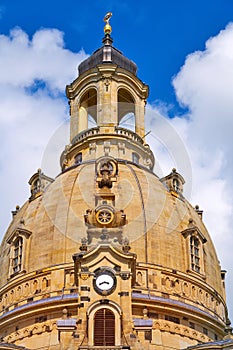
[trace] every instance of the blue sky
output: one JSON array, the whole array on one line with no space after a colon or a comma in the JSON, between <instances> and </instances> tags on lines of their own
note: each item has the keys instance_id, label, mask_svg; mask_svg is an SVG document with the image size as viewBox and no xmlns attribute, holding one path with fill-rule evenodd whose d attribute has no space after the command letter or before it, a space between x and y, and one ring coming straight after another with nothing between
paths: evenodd
<instances>
[{"instance_id":1,"label":"blue sky","mask_svg":"<svg viewBox=\"0 0 233 350\"><path fill-rule=\"evenodd\" d=\"M64 121L68 119L68 105L64 94L65 88L77 75L77 65L101 45L104 24L103 17L107 11L113 12L112 22L114 45L138 65L138 77L150 86L149 104L152 108L154 116L150 117L147 128L152 131L148 137L148 142L152 145L156 158L156 173L164 177L175 166L186 180L186 193L190 192L188 198L193 205L199 204L204 211L204 219L216 245L222 267L227 270L227 291L229 296L233 294L233 280L232 259L233 243L232 237L233 193L232 179L233 167L232 153L233 107L233 24L233 0L208 0L112 1L57 1L51 0L29 1L0 0L0 129L1 141L0 164L1 208L0 233L2 237L11 219L11 212L17 204L22 205L29 196L28 180L39 167L49 176L56 176L59 171L59 167L53 170L50 163L59 165L59 155L67 142L67 132L62 129ZM233 303L229 298L229 309L233 316Z\"/></svg>"},{"instance_id":2,"label":"blue sky","mask_svg":"<svg viewBox=\"0 0 233 350\"><path fill-rule=\"evenodd\" d=\"M0 2L1 16L1 33L8 34L10 29L16 26L20 27L31 36L40 28L56 28L64 32L66 47L73 51L78 51L82 48L89 54L100 46L103 33L102 17L108 10L113 12L112 22L114 45L130 58L136 62L139 68L139 75L141 79L150 85L150 94L149 101L161 100L169 104L177 106L173 89L171 85L171 77L177 73L187 54L197 50L203 50L206 40L210 37L215 35L233 19L233 2L229 0L195 0L189 1L185 0L141 1L118 1L110 0L71 1L67 2L51 0L29 1L25 0L19 1L6 0ZM177 107L169 112L172 116L177 111Z\"/></svg>"}]
</instances>

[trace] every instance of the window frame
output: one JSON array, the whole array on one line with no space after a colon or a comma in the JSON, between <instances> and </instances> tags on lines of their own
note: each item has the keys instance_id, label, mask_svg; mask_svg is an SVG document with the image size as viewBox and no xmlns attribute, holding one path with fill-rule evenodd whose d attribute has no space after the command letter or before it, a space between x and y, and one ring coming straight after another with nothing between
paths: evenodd
<instances>
[{"instance_id":1,"label":"window frame","mask_svg":"<svg viewBox=\"0 0 233 350\"><path fill-rule=\"evenodd\" d=\"M22 236L18 236L15 240L12 248L13 252L12 261L12 268L13 274L15 274L21 271L22 267L23 249L23 240Z\"/></svg>"},{"instance_id":2,"label":"window frame","mask_svg":"<svg viewBox=\"0 0 233 350\"><path fill-rule=\"evenodd\" d=\"M182 231L182 234L186 241L186 249L188 257L187 258L187 272L194 274L200 277L205 278L205 274L204 253L204 245L207 241L206 239L199 229L195 226L194 226ZM197 245L196 247L195 245L195 241Z\"/></svg>"},{"instance_id":3,"label":"window frame","mask_svg":"<svg viewBox=\"0 0 233 350\"><path fill-rule=\"evenodd\" d=\"M140 155L138 153L134 152L132 152L132 162L137 165L139 165L140 161Z\"/></svg>"},{"instance_id":4,"label":"window frame","mask_svg":"<svg viewBox=\"0 0 233 350\"><path fill-rule=\"evenodd\" d=\"M120 346L121 344L121 335L122 323L121 325L122 317L122 312L120 307L114 302L109 300L109 302L106 306L106 304L99 303L101 302L99 301L94 302L92 305L91 304L87 311L88 323L88 345L90 346L94 346L94 317L97 311L103 308L105 309L109 309L114 315L115 319L115 346Z\"/></svg>"},{"instance_id":5,"label":"window frame","mask_svg":"<svg viewBox=\"0 0 233 350\"><path fill-rule=\"evenodd\" d=\"M25 229L17 228L18 229L14 230L8 239L7 242L10 246L10 257L9 270L8 277L9 279L20 274L25 273L26 273L26 267L27 257L29 249L29 239L31 235L31 232ZM17 246L18 242L20 242L21 243ZM16 256L16 250L18 251ZM14 263L15 260L18 263Z\"/></svg>"}]
</instances>

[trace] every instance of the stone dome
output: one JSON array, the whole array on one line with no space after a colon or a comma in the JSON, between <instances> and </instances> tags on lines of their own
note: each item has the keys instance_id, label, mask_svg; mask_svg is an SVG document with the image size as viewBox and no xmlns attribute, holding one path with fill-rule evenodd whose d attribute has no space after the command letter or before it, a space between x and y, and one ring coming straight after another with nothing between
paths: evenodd
<instances>
[{"instance_id":1,"label":"stone dome","mask_svg":"<svg viewBox=\"0 0 233 350\"><path fill-rule=\"evenodd\" d=\"M180 283L187 281L185 292L180 293L179 297L187 301L193 299L191 283L197 286L198 290L205 285L202 290L203 298L209 293L209 299L214 294L219 306L218 312L214 310L224 321L225 315L224 304L225 294L221 277L221 272L214 246L199 214L184 198L168 188L154 173L135 164L127 164L123 161L119 161L117 180L114 185L115 201L115 209L119 211L123 209L127 219L127 224L123 226L123 231L119 239L115 228L109 229L109 234L114 236L113 241L116 246L120 245L125 236L129 240L131 249L137 256L140 267L138 266L139 272L147 266L150 266L150 289L161 292L167 288L158 285L158 271L163 271L165 280L169 284L170 280L180 278ZM84 215L89 208L95 207L95 199L93 194L96 186L95 161L78 165L58 176L55 181L48 185L43 194L31 201L27 201L15 216L2 242L0 264L5 267L0 276L0 288L8 283L10 261L9 248L12 235L19 230L30 232L29 242L30 248L27 253L27 262L25 262L25 273L30 274L55 266L66 264L72 264L72 257L79 249L82 239L86 236L87 228L85 224ZM189 237L193 233L198 236L205 252L202 258L202 272L199 274L192 270L189 259L190 255ZM88 239L90 245L95 244L99 241L102 230L95 228L92 237ZM191 302L200 306L197 293L197 300ZM184 287L177 286L177 294L179 294L179 289ZM140 283L144 286L143 280L140 279ZM175 250L180 254L174 254ZM139 274L140 278L144 278Z\"/></svg>"},{"instance_id":2,"label":"stone dome","mask_svg":"<svg viewBox=\"0 0 233 350\"><path fill-rule=\"evenodd\" d=\"M152 269L164 269L187 280L195 280L197 285L207 283L209 290L218 294L221 301L225 300L225 295L221 278L221 272L214 246L199 214L184 198L169 190L153 172L143 169L135 164L129 164L119 161L117 181L114 185L115 201L116 210L124 210L128 223L123 227L122 238L115 239L116 246L121 243L120 239L127 237L130 243L131 249L137 256L137 260L145 267L147 263ZM30 274L52 266L72 263L72 257L79 249L82 239L86 236L87 228L83 217L87 209L95 207L95 199L93 194L95 190L95 161L79 165L61 174L49 185L41 196L25 203L15 216L4 238L1 246L0 261L1 266L10 267L9 244L12 235L18 230L30 232L30 248L27 256L26 273ZM187 233L198 232L203 245L204 252L203 261L203 273L199 275L191 269L189 259L190 254ZM0 288L8 283L9 277L8 267L2 271L0 278ZM89 243L93 244L100 239L101 229L96 229ZM187 294L186 298L190 298L191 294ZM180 253L174 255L174 251ZM116 230L112 229L114 235Z\"/></svg>"},{"instance_id":3,"label":"stone dome","mask_svg":"<svg viewBox=\"0 0 233 350\"><path fill-rule=\"evenodd\" d=\"M134 164L127 164L119 161L117 181L114 186L115 198L115 208L119 210L123 209L127 219L127 223L123 228L123 236L129 239L132 251L136 253L138 260L143 263L153 264L179 271L186 274L189 269L188 259L189 255L186 246L185 230L193 227L203 235L205 255L203 259L205 275L205 281L221 295L224 296L218 259L210 236L197 212L185 199L168 190L156 175ZM93 194L95 189L95 162L82 164L60 175L48 186L43 194L32 201L27 201L15 216L3 240L1 247L1 265L9 266L9 241L14 231L19 228L31 232L27 268L28 273L53 265L72 262L72 255L78 251L81 241L85 237L87 229L84 219L84 215L87 209L95 207L95 199ZM0 275L1 287L8 282L8 272L6 268ZM174 255L173 251L179 251L180 255ZM98 238L99 231L93 240Z\"/></svg>"},{"instance_id":4,"label":"stone dome","mask_svg":"<svg viewBox=\"0 0 233 350\"><path fill-rule=\"evenodd\" d=\"M106 63L110 63L115 64L120 67L125 69L136 75L137 71L137 65L132 61L123 55L122 52L113 46L112 45L112 41L111 37L107 35L103 40L103 46L95 51L94 53L80 64L78 68L79 72L79 76L85 72L90 69L95 67L100 64Z\"/></svg>"}]
</instances>

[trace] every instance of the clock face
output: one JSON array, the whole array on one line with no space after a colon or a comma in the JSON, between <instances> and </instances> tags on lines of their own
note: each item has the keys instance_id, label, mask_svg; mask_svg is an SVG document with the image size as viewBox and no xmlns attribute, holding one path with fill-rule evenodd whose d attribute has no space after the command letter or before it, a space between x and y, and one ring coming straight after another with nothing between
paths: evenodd
<instances>
[{"instance_id":1,"label":"clock face","mask_svg":"<svg viewBox=\"0 0 233 350\"><path fill-rule=\"evenodd\" d=\"M104 274L99 275L96 280L96 286L101 290L108 290L112 288L114 284L114 282L113 277L108 274L102 273Z\"/></svg>"},{"instance_id":2,"label":"clock face","mask_svg":"<svg viewBox=\"0 0 233 350\"><path fill-rule=\"evenodd\" d=\"M107 295L111 294L114 290L116 286L116 278L114 274L110 271L103 270L102 273L100 269L96 275L96 276L94 279L94 288L96 291L98 293L102 295Z\"/></svg>"}]
</instances>

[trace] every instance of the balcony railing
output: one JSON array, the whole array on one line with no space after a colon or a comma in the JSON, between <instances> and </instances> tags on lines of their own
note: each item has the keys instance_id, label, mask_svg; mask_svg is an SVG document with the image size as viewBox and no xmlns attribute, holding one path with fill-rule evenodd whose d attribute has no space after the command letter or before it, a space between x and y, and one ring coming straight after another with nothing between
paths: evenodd
<instances>
[{"instance_id":1,"label":"balcony railing","mask_svg":"<svg viewBox=\"0 0 233 350\"><path fill-rule=\"evenodd\" d=\"M134 141L138 142L142 144L144 143L143 139L137 134L134 132L128 129L119 127L115 127L115 130L116 134L132 139Z\"/></svg>"},{"instance_id":2,"label":"balcony railing","mask_svg":"<svg viewBox=\"0 0 233 350\"><path fill-rule=\"evenodd\" d=\"M96 128L87 129L83 131L76 135L72 141L72 144L76 144L78 142L82 141L87 138L95 135L99 134L99 127L94 127Z\"/></svg>"},{"instance_id":3,"label":"balcony railing","mask_svg":"<svg viewBox=\"0 0 233 350\"><path fill-rule=\"evenodd\" d=\"M83 131L76 135L72 141L72 143L73 145L79 142L83 141L88 138L91 137L98 135L104 135L100 132L100 128L98 127L94 127L96 128L87 129ZM139 135L132 131L128 129L119 127L115 127L115 132L112 134L115 134L132 140L141 144L145 143L144 142L142 138ZM108 134L103 134L106 135Z\"/></svg>"}]
</instances>

